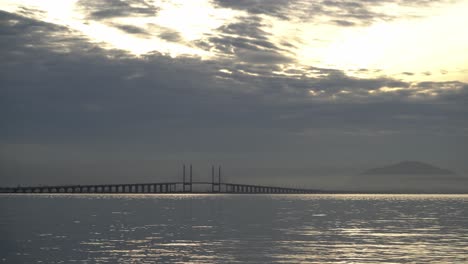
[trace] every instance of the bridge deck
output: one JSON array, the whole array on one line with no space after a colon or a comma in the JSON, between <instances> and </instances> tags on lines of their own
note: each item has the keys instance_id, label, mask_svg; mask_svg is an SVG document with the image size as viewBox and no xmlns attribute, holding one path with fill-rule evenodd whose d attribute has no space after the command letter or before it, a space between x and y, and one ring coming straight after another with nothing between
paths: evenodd
<instances>
[{"instance_id":1,"label":"bridge deck","mask_svg":"<svg viewBox=\"0 0 468 264\"><path fill-rule=\"evenodd\" d=\"M183 182L176 182L142 183L128 184L107 184L77 185L31 186L23 187L25 186L0 188L0 192L5 193L194 193L193 189L193 185L211 185L211 190L203 193L319 193L319 190L299 188L291 188L272 186L231 183L225 183L221 181L221 167L218 168L218 174L217 181L215 181L215 169L212 165L212 181L193 181L192 174L192 164L189 168L190 173L186 181L186 173L185 165L183 165Z\"/></svg>"},{"instance_id":2,"label":"bridge deck","mask_svg":"<svg viewBox=\"0 0 468 264\"><path fill-rule=\"evenodd\" d=\"M150 183L124 184L104 184L82 185L51 185L31 186L9 187L0 188L0 193L194 193L192 186L195 185L212 185L211 191L201 192L204 193L316 193L320 192L319 190L295 188L290 188L273 186L231 183L208 182L202 181L198 181L196 182L173 182Z\"/></svg>"}]
</instances>

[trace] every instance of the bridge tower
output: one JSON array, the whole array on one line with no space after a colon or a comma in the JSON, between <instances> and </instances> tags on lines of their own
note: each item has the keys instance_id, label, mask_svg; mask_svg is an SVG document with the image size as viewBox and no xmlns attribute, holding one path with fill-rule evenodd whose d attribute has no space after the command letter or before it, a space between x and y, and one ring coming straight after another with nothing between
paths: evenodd
<instances>
[{"instance_id":1,"label":"bridge tower","mask_svg":"<svg viewBox=\"0 0 468 264\"><path fill-rule=\"evenodd\" d=\"M218 175L218 182L215 182L215 168L216 167L212 166L212 191L213 193L217 192L221 192L221 166L219 166Z\"/></svg>"},{"instance_id":2,"label":"bridge tower","mask_svg":"<svg viewBox=\"0 0 468 264\"><path fill-rule=\"evenodd\" d=\"M192 164L190 164L190 183L189 184L190 188L190 192L192 192L192 184L193 180L192 179Z\"/></svg>"},{"instance_id":3,"label":"bridge tower","mask_svg":"<svg viewBox=\"0 0 468 264\"><path fill-rule=\"evenodd\" d=\"M192 192L192 166L190 163L189 174L189 181L186 181L186 168L184 163L183 168L183 182L182 186L183 192Z\"/></svg>"},{"instance_id":4,"label":"bridge tower","mask_svg":"<svg viewBox=\"0 0 468 264\"><path fill-rule=\"evenodd\" d=\"M221 166L219 166L218 171L218 191L221 192Z\"/></svg>"}]
</instances>

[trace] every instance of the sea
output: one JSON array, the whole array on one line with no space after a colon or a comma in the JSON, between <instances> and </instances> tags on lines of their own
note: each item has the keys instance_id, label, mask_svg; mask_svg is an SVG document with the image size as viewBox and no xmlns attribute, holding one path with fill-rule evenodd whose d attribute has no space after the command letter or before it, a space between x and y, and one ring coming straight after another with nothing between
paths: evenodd
<instances>
[{"instance_id":1,"label":"sea","mask_svg":"<svg viewBox=\"0 0 468 264\"><path fill-rule=\"evenodd\" d=\"M125 194L0 194L0 263L468 263L468 195L432 195L308 194L304 195L292 194Z\"/></svg>"}]
</instances>

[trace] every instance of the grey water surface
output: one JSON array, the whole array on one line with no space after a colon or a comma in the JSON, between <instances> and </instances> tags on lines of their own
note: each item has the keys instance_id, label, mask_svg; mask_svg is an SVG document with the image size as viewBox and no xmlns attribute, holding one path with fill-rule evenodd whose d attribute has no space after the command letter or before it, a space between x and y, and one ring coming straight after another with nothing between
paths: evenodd
<instances>
[{"instance_id":1,"label":"grey water surface","mask_svg":"<svg viewBox=\"0 0 468 264\"><path fill-rule=\"evenodd\" d=\"M2 194L0 198L0 263L468 263L468 195L253 195L154 194L108 195L27 194L17 195Z\"/></svg>"}]
</instances>

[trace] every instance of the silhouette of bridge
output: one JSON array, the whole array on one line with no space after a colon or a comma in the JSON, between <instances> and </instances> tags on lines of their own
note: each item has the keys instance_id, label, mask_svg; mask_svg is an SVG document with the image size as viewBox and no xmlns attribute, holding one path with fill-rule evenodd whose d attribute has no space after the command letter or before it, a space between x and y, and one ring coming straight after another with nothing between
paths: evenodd
<instances>
[{"instance_id":1,"label":"silhouette of bridge","mask_svg":"<svg viewBox=\"0 0 468 264\"><path fill-rule=\"evenodd\" d=\"M291 194L320 193L320 190L297 188L292 188L272 186L246 184L232 183L223 183L221 180L221 166L218 167L218 174L215 178L215 168L213 165L211 172L212 182L202 181L193 181L192 172L192 165L189 166L189 174L187 180L186 173L186 166L183 164L183 182L169 182L149 183L127 184L107 184L79 185L29 186L8 187L0 188L0 193L229 193L252 194ZM211 185L211 190L200 192L193 192L193 185Z\"/></svg>"}]
</instances>

